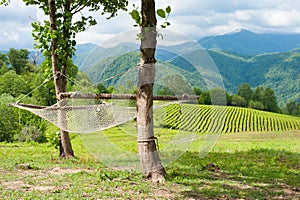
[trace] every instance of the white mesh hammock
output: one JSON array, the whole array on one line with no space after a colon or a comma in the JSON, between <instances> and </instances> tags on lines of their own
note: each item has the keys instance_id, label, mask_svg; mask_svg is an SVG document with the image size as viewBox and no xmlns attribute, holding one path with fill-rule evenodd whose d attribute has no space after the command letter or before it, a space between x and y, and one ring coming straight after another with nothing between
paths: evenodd
<instances>
[{"instance_id":1,"label":"white mesh hammock","mask_svg":"<svg viewBox=\"0 0 300 200\"><path fill-rule=\"evenodd\" d=\"M98 103L94 100L80 99L63 99L58 103L52 106L47 107L43 106L39 106L17 103L11 105L21 109L23 109L33 113L52 123L58 127L66 131L70 132L79 133L83 133L94 132L103 130L125 123L135 118L136 114L136 107L131 107L119 105L112 103L108 103L104 102Z\"/></svg>"},{"instance_id":2,"label":"white mesh hammock","mask_svg":"<svg viewBox=\"0 0 300 200\"><path fill-rule=\"evenodd\" d=\"M128 122L136 117L136 107L134 101L134 105L129 105L135 100L136 96L134 95L112 95L108 94L92 95L72 95L72 93L66 93L67 98L64 98L56 104L52 106L41 106L19 103L9 104L12 106L29 111L52 123L65 131L77 133L87 133L101 131ZM154 109L160 108L171 104L178 103L178 99L182 99L182 97L161 96L157 96L153 99L166 100L174 100L166 104L162 104L154 107ZM109 99L110 102L100 101L99 98ZM184 100L191 99L191 97L185 97ZM130 100L125 102L124 99Z\"/></svg>"}]
</instances>

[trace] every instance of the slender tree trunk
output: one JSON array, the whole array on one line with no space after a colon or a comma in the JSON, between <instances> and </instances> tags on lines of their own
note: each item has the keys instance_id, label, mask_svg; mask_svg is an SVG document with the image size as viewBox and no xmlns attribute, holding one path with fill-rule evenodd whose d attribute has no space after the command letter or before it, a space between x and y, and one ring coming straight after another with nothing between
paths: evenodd
<instances>
[{"instance_id":1,"label":"slender tree trunk","mask_svg":"<svg viewBox=\"0 0 300 200\"><path fill-rule=\"evenodd\" d=\"M60 68L59 65L58 58L58 54L57 56L56 51L58 48L58 40L56 39L52 39L51 42L51 52L52 68L57 99L58 103L61 99L60 98L60 93L62 93L66 92L67 80ZM65 158L74 157L74 154L70 140L69 133L61 129L60 130L60 156ZM55 31L57 30L56 21L56 9L55 0L49 0L49 5L50 27L50 32ZM64 123L65 118L65 114L63 111L59 111L58 115L59 123Z\"/></svg>"},{"instance_id":2,"label":"slender tree trunk","mask_svg":"<svg viewBox=\"0 0 300 200\"><path fill-rule=\"evenodd\" d=\"M157 33L156 30L156 25L157 23L155 9L155 0L142 0L142 28L141 32L142 34L140 50L140 63L138 69L138 79L137 104L137 123L138 145L140 160L141 165L143 173L146 177L151 178L153 182L164 182L165 170L161 162L159 155L157 151L154 133L153 124L153 88L155 76L155 63L156 38Z\"/></svg>"}]
</instances>

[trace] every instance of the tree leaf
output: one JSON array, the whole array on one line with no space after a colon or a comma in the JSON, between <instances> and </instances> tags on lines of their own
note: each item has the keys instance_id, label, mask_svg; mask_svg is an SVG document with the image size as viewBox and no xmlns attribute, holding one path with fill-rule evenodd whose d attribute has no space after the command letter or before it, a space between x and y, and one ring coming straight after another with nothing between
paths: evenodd
<instances>
[{"instance_id":1,"label":"tree leaf","mask_svg":"<svg viewBox=\"0 0 300 200\"><path fill-rule=\"evenodd\" d=\"M157 12L158 16L162 18L166 18L166 14L164 10L162 9L158 9Z\"/></svg>"},{"instance_id":2,"label":"tree leaf","mask_svg":"<svg viewBox=\"0 0 300 200\"><path fill-rule=\"evenodd\" d=\"M138 11L137 10L133 10L130 14L131 14L131 16L135 21L138 25L140 22L140 16Z\"/></svg>"},{"instance_id":3,"label":"tree leaf","mask_svg":"<svg viewBox=\"0 0 300 200\"><path fill-rule=\"evenodd\" d=\"M166 8L166 11L169 15L171 12L171 7L169 6Z\"/></svg>"}]
</instances>

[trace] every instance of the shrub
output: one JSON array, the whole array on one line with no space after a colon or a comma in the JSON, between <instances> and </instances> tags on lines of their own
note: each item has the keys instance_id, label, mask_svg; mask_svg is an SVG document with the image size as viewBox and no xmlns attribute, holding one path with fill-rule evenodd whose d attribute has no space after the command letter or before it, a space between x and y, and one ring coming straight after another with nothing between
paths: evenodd
<instances>
[{"instance_id":1,"label":"shrub","mask_svg":"<svg viewBox=\"0 0 300 200\"><path fill-rule=\"evenodd\" d=\"M47 143L48 141L50 145L55 147L57 150L59 147L60 131L56 131L56 130L54 131L47 131L46 133Z\"/></svg>"},{"instance_id":2,"label":"shrub","mask_svg":"<svg viewBox=\"0 0 300 200\"><path fill-rule=\"evenodd\" d=\"M14 138L14 136L20 129L19 130L18 120L18 116L15 112L13 108L8 106L8 102L9 103L14 101L14 98L8 94L4 94L0 95L0 142L4 141L9 142L13 142Z\"/></svg>"},{"instance_id":3,"label":"shrub","mask_svg":"<svg viewBox=\"0 0 300 200\"><path fill-rule=\"evenodd\" d=\"M28 125L28 126L23 127L19 134L16 135L16 140L20 141L21 142L35 142L42 143L47 141L46 137L45 136L42 131L41 131L36 127L32 125Z\"/></svg>"},{"instance_id":4,"label":"shrub","mask_svg":"<svg viewBox=\"0 0 300 200\"><path fill-rule=\"evenodd\" d=\"M240 107L246 107L247 103L247 100L246 102L245 98L235 94L235 95L232 96L232 105Z\"/></svg>"},{"instance_id":5,"label":"shrub","mask_svg":"<svg viewBox=\"0 0 300 200\"><path fill-rule=\"evenodd\" d=\"M249 103L249 108L258 109L259 110L263 110L264 108L264 106L262 102L256 101L252 101L252 99Z\"/></svg>"}]
</instances>

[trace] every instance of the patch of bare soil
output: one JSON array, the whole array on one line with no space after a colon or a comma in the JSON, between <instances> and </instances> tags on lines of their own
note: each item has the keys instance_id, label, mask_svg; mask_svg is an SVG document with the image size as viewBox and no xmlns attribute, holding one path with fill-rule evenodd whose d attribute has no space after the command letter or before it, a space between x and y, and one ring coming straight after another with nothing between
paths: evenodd
<instances>
[{"instance_id":1,"label":"patch of bare soil","mask_svg":"<svg viewBox=\"0 0 300 200\"><path fill-rule=\"evenodd\" d=\"M289 186L285 184L282 184L280 189L272 189L277 192L282 192L285 194L280 196L274 197L274 199L282 199L299 200L300 198L300 188L292 188Z\"/></svg>"},{"instance_id":2,"label":"patch of bare soil","mask_svg":"<svg viewBox=\"0 0 300 200\"><path fill-rule=\"evenodd\" d=\"M152 190L153 194L153 195L155 198L156 199L164 198L167 199L175 199L177 195L176 196L176 192L166 189L165 189L162 187L158 188L156 188ZM174 187L176 187L175 184Z\"/></svg>"},{"instance_id":3,"label":"patch of bare soil","mask_svg":"<svg viewBox=\"0 0 300 200\"><path fill-rule=\"evenodd\" d=\"M3 189L11 190L28 191L32 191L37 190L43 192L49 192L57 190L62 188L54 187L56 186L51 186L51 179L47 179L47 181L41 181L38 179L42 179L50 175L55 175L72 174L82 172L92 172L96 170L88 169L70 169L72 168L64 169L59 167L51 168L53 169L41 170L29 170L32 168L27 168L25 169L18 167L19 169L15 171L15 174L19 177L18 180L11 181L7 182L2 182L1 185L5 188ZM23 180L26 176L34 176L34 180L38 180L39 184L39 185L26 184Z\"/></svg>"},{"instance_id":4,"label":"patch of bare soil","mask_svg":"<svg viewBox=\"0 0 300 200\"><path fill-rule=\"evenodd\" d=\"M59 167L55 167L55 168L45 171L46 174L63 175L61 174L72 174L82 172L93 172L97 171L93 169L94 170L90 169L82 169L84 168L78 169L74 168L73 170L72 168L64 169Z\"/></svg>"},{"instance_id":5,"label":"patch of bare soil","mask_svg":"<svg viewBox=\"0 0 300 200\"><path fill-rule=\"evenodd\" d=\"M53 191L57 189L55 186L36 186L24 183L23 181L19 180L15 181L14 181L2 183L2 184L6 189L11 190L28 191L32 191L37 190L42 192L46 192Z\"/></svg>"}]
</instances>

